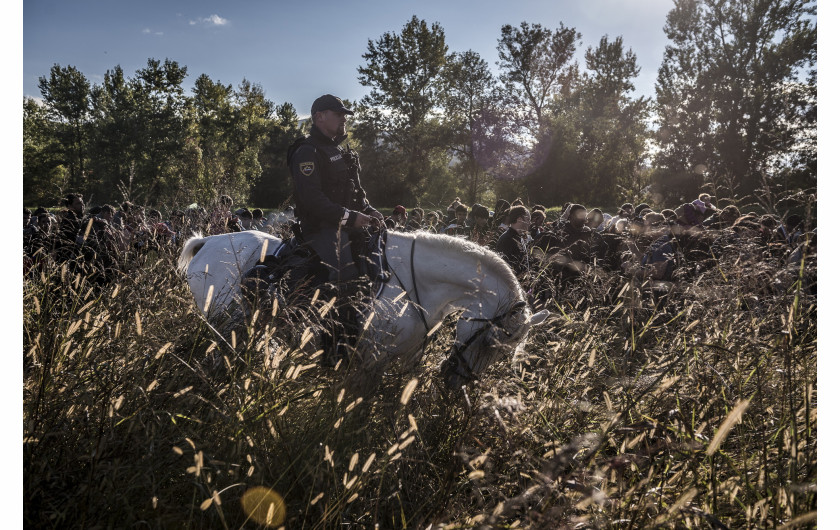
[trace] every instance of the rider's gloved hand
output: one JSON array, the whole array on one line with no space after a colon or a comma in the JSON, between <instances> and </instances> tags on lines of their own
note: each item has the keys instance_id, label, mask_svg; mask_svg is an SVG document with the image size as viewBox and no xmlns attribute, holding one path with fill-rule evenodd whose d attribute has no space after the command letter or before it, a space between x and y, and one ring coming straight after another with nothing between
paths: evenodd
<instances>
[{"instance_id":1,"label":"rider's gloved hand","mask_svg":"<svg viewBox=\"0 0 840 530\"><path fill-rule=\"evenodd\" d=\"M364 228L368 227L371 223L372 217L362 213L358 213L356 216L353 227L356 228Z\"/></svg>"}]
</instances>

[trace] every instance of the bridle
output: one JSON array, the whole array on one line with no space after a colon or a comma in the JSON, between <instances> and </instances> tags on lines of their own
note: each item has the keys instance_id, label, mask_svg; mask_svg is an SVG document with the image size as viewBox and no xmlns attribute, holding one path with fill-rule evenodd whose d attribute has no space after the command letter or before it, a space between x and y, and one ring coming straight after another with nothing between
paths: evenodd
<instances>
[{"instance_id":1,"label":"bridle","mask_svg":"<svg viewBox=\"0 0 840 530\"><path fill-rule=\"evenodd\" d=\"M514 335L500 323L513 313L527 306L527 304L523 299L511 305L507 310L491 318L468 317L460 316L459 320L474 322L484 322L485 324L472 334L466 341L459 345L453 344L453 352L445 362L446 367L458 376L473 382L479 378L469 365L463 355L467 348L481 335L492 327L496 327L502 330L508 338ZM414 261L416 238L412 242L410 256L410 267L414 296L415 300L411 300L411 295L389 262L388 267L402 289L406 292L408 300L414 306L415 310L421 318L426 332L422 348L424 354L429 341L431 328L428 324L419 297L419 292L417 288Z\"/></svg>"},{"instance_id":2,"label":"bridle","mask_svg":"<svg viewBox=\"0 0 840 530\"><path fill-rule=\"evenodd\" d=\"M496 327L502 330L507 337L513 336L513 333L508 330L500 323L513 313L521 309L527 305L523 299L514 304L504 312L497 315L491 318L459 317L459 320L486 323L477 330L461 345L453 344L450 356L445 362L447 368L457 375L469 381L474 381L479 379L467 362L463 354L476 339L492 327Z\"/></svg>"}]
</instances>

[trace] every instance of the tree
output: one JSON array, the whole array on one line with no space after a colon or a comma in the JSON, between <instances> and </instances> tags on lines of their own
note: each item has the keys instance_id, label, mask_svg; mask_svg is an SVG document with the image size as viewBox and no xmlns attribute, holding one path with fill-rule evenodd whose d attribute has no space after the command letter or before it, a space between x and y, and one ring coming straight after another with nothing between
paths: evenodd
<instances>
[{"instance_id":1,"label":"tree","mask_svg":"<svg viewBox=\"0 0 840 530\"><path fill-rule=\"evenodd\" d=\"M486 62L475 51L470 51L453 54L449 57L443 74L445 86L444 97L444 128L448 133L449 147L455 154L459 162L457 169L463 178L462 183L469 204L475 203L483 191L489 190L492 185L492 178L479 162L477 150L482 144L480 121L484 112L493 105L494 89L496 82Z\"/></svg>"},{"instance_id":2,"label":"tree","mask_svg":"<svg viewBox=\"0 0 840 530\"><path fill-rule=\"evenodd\" d=\"M56 134L63 151L64 161L69 170L69 188L82 190L87 184L85 176L85 156L86 140L85 127L88 120L90 108L90 84L83 74L72 66L63 68L56 64L51 68L49 77L39 77L39 88L50 117L56 124Z\"/></svg>"},{"instance_id":3,"label":"tree","mask_svg":"<svg viewBox=\"0 0 840 530\"><path fill-rule=\"evenodd\" d=\"M497 48L500 60L498 64L501 70L501 81L512 99L511 104L521 110L520 118L524 127L534 139L539 139L547 122L544 109L554 96L568 89L571 83L577 76L577 65L572 59L581 35L573 28L566 28L561 22L558 29L553 32L539 24L530 24L523 21L518 28L508 25L503 26Z\"/></svg>"},{"instance_id":4,"label":"tree","mask_svg":"<svg viewBox=\"0 0 840 530\"><path fill-rule=\"evenodd\" d=\"M217 194L227 192L225 180L232 159L230 138L233 134L235 116L232 86L213 81L208 75L202 74L197 78L192 90L192 100L196 115L197 125L197 141L200 152L199 175L202 200L208 201L214 199Z\"/></svg>"},{"instance_id":5,"label":"tree","mask_svg":"<svg viewBox=\"0 0 840 530\"><path fill-rule=\"evenodd\" d=\"M398 182L390 199L409 204L417 195L424 177L432 170L431 159L435 157L434 151L444 148L439 138L439 122L433 119L433 111L440 98L442 89L441 76L446 60L447 47L443 30L439 24L428 24L414 16L399 33L386 33L375 41L368 41L368 51L363 56L367 64L358 68L360 84L373 88L361 101L363 111L357 119L370 134L360 136L373 143L367 145L369 151L375 146L385 146L398 152L401 160ZM398 175L390 174L391 180Z\"/></svg>"},{"instance_id":6,"label":"tree","mask_svg":"<svg viewBox=\"0 0 840 530\"><path fill-rule=\"evenodd\" d=\"M188 70L174 61L149 59L146 66L129 79L119 65L105 73L103 84L91 87L75 67L53 67L50 77L40 78L44 104L24 99L24 197L31 204L54 201L70 188L89 194L94 203L126 200L157 205L181 205L197 201L205 204L224 192L238 201L273 209L292 194L285 157L287 147L301 134L298 118L289 102L278 107L266 97L261 86L244 79L236 89L200 74L188 98L182 88Z\"/></svg>"},{"instance_id":7,"label":"tree","mask_svg":"<svg viewBox=\"0 0 840 530\"><path fill-rule=\"evenodd\" d=\"M263 172L259 160L259 155L267 141L274 109L274 103L267 99L261 85L252 83L244 78L234 95L234 119L232 130L228 131L232 157L225 180L226 185L234 199L241 201L247 200L250 196L251 188Z\"/></svg>"},{"instance_id":8,"label":"tree","mask_svg":"<svg viewBox=\"0 0 840 530\"><path fill-rule=\"evenodd\" d=\"M180 182L178 171L178 158L181 154L188 135L188 102L183 92L182 84L187 74L187 67L182 67L175 61L166 59L162 65L159 60L149 59L146 67L137 71L136 91L138 106L138 120L141 132L138 147L143 157L135 162L134 171L136 176L134 193L143 201L155 201L168 195L178 189Z\"/></svg>"},{"instance_id":9,"label":"tree","mask_svg":"<svg viewBox=\"0 0 840 530\"><path fill-rule=\"evenodd\" d=\"M135 80L125 78L122 68L118 65L112 70L106 71L102 85L94 86L91 92L92 112L92 139L90 153L90 163L96 194L101 200L118 199L115 192L121 187L131 187L134 166L143 156L140 146L142 141L142 133L139 115L138 87Z\"/></svg>"},{"instance_id":10,"label":"tree","mask_svg":"<svg viewBox=\"0 0 840 530\"><path fill-rule=\"evenodd\" d=\"M64 179L66 173L61 154L61 147L58 143L53 132L48 109L31 98L24 98L23 119L23 191L24 205L49 205L54 204L57 197L61 196L66 186Z\"/></svg>"},{"instance_id":11,"label":"tree","mask_svg":"<svg viewBox=\"0 0 840 530\"><path fill-rule=\"evenodd\" d=\"M650 112L650 98L633 98L629 95L634 89L633 79L641 72L632 49L625 52L621 35L611 42L604 35L596 48L589 47L585 54L587 71L582 80L580 101L584 114L584 119L581 123L581 136L578 151L587 161L590 172L585 200L593 204L613 204L639 194L641 182L638 178L645 155L648 132L647 122Z\"/></svg>"},{"instance_id":12,"label":"tree","mask_svg":"<svg viewBox=\"0 0 840 530\"><path fill-rule=\"evenodd\" d=\"M726 192L732 198L753 194L762 183L792 167L810 174L815 184L816 70L816 28L813 21L817 8L812 0L677 0L666 21L665 31L672 43L666 49L656 84L660 151L656 160L659 165L679 175L699 171L712 187L712 193Z\"/></svg>"},{"instance_id":13,"label":"tree","mask_svg":"<svg viewBox=\"0 0 840 530\"><path fill-rule=\"evenodd\" d=\"M285 102L275 108L274 114L267 136L259 155L259 161L262 171L259 177L251 190L251 204L258 207L269 208L276 208L285 204L290 203L293 191L291 177L286 162L287 149L303 132L299 125L300 121L291 103Z\"/></svg>"},{"instance_id":14,"label":"tree","mask_svg":"<svg viewBox=\"0 0 840 530\"><path fill-rule=\"evenodd\" d=\"M569 201L605 206L617 203L638 189L640 167L645 155L649 109L649 98L632 98L630 94L634 88L633 80L640 72L633 50L624 50L622 36L611 41L604 35L597 48L589 47L585 54L586 70L578 79L568 81L568 90L554 99L545 109L550 123L545 128L545 134L535 150L540 155L538 168L529 175L527 182L529 195L543 197L545 201L558 204Z\"/></svg>"}]
</instances>

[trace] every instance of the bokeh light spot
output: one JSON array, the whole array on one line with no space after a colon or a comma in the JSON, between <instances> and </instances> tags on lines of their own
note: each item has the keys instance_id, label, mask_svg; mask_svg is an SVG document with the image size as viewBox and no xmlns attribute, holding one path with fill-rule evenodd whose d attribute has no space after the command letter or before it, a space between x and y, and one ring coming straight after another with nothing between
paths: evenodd
<instances>
[{"instance_id":1,"label":"bokeh light spot","mask_svg":"<svg viewBox=\"0 0 840 530\"><path fill-rule=\"evenodd\" d=\"M241 500L242 507L247 516L252 520L262 525L270 527L279 527L285 519L286 513L286 508L285 503L281 495L269 488L261 486L257 486L249 489L242 495Z\"/></svg>"}]
</instances>

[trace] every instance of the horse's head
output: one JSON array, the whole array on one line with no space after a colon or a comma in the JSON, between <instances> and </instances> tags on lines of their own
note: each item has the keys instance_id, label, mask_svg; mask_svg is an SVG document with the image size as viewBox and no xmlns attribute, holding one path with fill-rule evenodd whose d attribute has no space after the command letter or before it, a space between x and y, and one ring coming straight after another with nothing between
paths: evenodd
<instances>
[{"instance_id":1,"label":"horse's head","mask_svg":"<svg viewBox=\"0 0 840 530\"><path fill-rule=\"evenodd\" d=\"M485 369L505 355L510 354L524 342L530 329L544 322L549 312L543 309L533 315L525 302L517 302L509 309L492 318L481 318L461 317L456 330L456 339L449 357L443 364L441 368L445 383L449 388L456 390L471 381L476 380Z\"/></svg>"}]
</instances>

